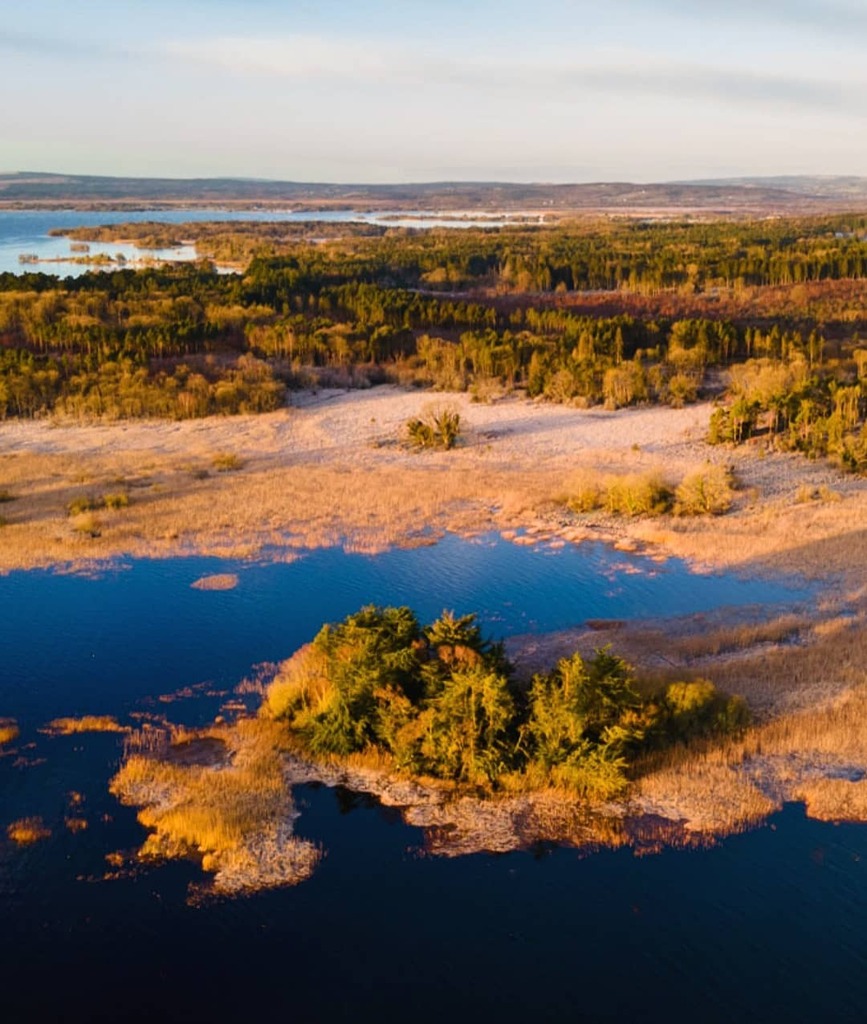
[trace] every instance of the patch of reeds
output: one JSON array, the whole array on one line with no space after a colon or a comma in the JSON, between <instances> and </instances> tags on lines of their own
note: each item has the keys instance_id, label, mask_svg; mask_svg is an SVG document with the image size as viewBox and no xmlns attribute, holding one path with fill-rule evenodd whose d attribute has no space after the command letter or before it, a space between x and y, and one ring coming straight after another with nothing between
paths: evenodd
<instances>
[{"instance_id":1,"label":"patch of reeds","mask_svg":"<svg viewBox=\"0 0 867 1024\"><path fill-rule=\"evenodd\" d=\"M631 517L660 515L670 510L673 497L672 489L657 471L631 474L597 474L583 470L573 475L567 483L567 503L574 512L587 513L600 509L610 514Z\"/></svg>"},{"instance_id":2,"label":"patch of reeds","mask_svg":"<svg viewBox=\"0 0 867 1024\"><path fill-rule=\"evenodd\" d=\"M42 817L32 816L19 819L11 823L7 828L7 835L10 840L20 845L29 845L50 837L51 831L44 823Z\"/></svg>"},{"instance_id":3,"label":"patch of reeds","mask_svg":"<svg viewBox=\"0 0 867 1024\"><path fill-rule=\"evenodd\" d=\"M129 728L121 725L111 716L84 715L80 717L62 717L51 720L41 731L54 736L63 736L76 734L100 732L121 733L130 732Z\"/></svg>"},{"instance_id":4,"label":"patch of reeds","mask_svg":"<svg viewBox=\"0 0 867 1024\"><path fill-rule=\"evenodd\" d=\"M202 577L191 584L191 588L204 591L225 591L235 589L239 582L239 578L237 574L214 574Z\"/></svg>"},{"instance_id":5,"label":"patch of reeds","mask_svg":"<svg viewBox=\"0 0 867 1024\"><path fill-rule=\"evenodd\" d=\"M599 473L587 470L578 471L569 478L566 487L566 502L573 511L584 514L599 510L615 515L629 517L653 517L671 511L680 516L720 515L731 508L734 495L733 477L730 471L721 466L708 464L689 473L675 486L668 482L658 470L627 474Z\"/></svg>"},{"instance_id":6,"label":"patch of reeds","mask_svg":"<svg viewBox=\"0 0 867 1024\"><path fill-rule=\"evenodd\" d=\"M867 821L867 779L852 780L841 778L821 778L802 782L795 790L794 796L805 803L808 816L815 819L835 822L848 821L863 822Z\"/></svg>"},{"instance_id":7,"label":"patch of reeds","mask_svg":"<svg viewBox=\"0 0 867 1024\"><path fill-rule=\"evenodd\" d=\"M703 631L671 640L670 653L687 659L710 658L723 654L748 652L760 645L792 642L810 629L811 623L802 616L788 614L763 622L742 622L732 626Z\"/></svg>"},{"instance_id":8,"label":"patch of reeds","mask_svg":"<svg viewBox=\"0 0 867 1024\"><path fill-rule=\"evenodd\" d=\"M0 746L11 743L19 737L20 733L18 725L15 719L9 718L0 718Z\"/></svg>"},{"instance_id":9,"label":"patch of reeds","mask_svg":"<svg viewBox=\"0 0 867 1024\"><path fill-rule=\"evenodd\" d=\"M234 892L295 883L311 875L320 855L315 846L291 835L296 814L283 771L281 729L263 720L241 720L230 730L209 730L202 733L177 733L155 753L131 752L136 745L142 750L155 745L148 735L137 744L131 740L129 753L111 783L111 790L123 803L137 807L140 823L152 830L138 854L143 858L197 857L204 870L214 874L214 888L221 892ZM210 756L204 762L172 756L179 746L194 739L219 739L227 744L226 757L216 764Z\"/></svg>"}]
</instances>

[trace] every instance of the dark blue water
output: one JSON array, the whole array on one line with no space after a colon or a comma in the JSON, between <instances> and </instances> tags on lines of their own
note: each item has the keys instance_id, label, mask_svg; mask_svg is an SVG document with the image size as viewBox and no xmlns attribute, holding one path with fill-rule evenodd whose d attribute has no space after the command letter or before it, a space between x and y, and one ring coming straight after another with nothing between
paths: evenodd
<instances>
[{"instance_id":1,"label":"dark blue water","mask_svg":"<svg viewBox=\"0 0 867 1024\"><path fill-rule=\"evenodd\" d=\"M143 837L132 810L118 806L105 790L121 752L115 735L44 738L34 728L51 715L88 712L128 713L156 694L205 680L229 687L257 661L285 657L319 627L368 601L412 604L426 620L445 608L479 610L491 633L505 635L572 624L585 618L681 613L730 603L792 601L804 593L771 583L691 576L676 562L661 566L596 547L550 551L451 539L435 547L368 558L320 550L291 565L234 566L203 559L140 563L94 580L40 573L13 574L0 582L0 712L21 718L30 767L0 757L1 824L25 814L41 814L54 830L52 840L24 850L0 842L0 1003L9 1021L249 1021L277 1015L292 1021L862 1021L867 1007L867 829L808 822L799 807L789 807L766 826L707 850L673 850L639 859L626 849L581 856L560 849L446 860L421 855L422 834L370 800L324 788L301 788L299 832L327 851L313 878L299 887L193 908L186 904L188 886L201 876L194 864L174 864L110 882L101 881L106 851L137 846ZM241 578L234 592L200 592L188 586L203 573L235 569ZM88 831L73 835L61 828L71 789L81 793ZM213 713L215 697L166 706L175 720Z\"/></svg>"},{"instance_id":2,"label":"dark blue water","mask_svg":"<svg viewBox=\"0 0 867 1024\"><path fill-rule=\"evenodd\" d=\"M135 562L92 579L41 572L14 573L0 581L0 662L6 675L0 694L0 715L13 714L29 727L59 715L127 712L143 697L210 680L222 686L235 684L256 662L281 660L312 638L324 622L340 619L367 603L411 605L423 621L431 621L444 610L476 612L491 637L564 629L590 619L680 615L724 606L802 600L808 593L791 582L740 579L732 575L694 575L677 559L662 563L591 544L561 548L520 546L489 537L472 542L450 536L437 545L370 556L346 554L338 548L309 552L293 563L255 565L199 558ZM191 583L208 573L238 572L240 584L232 591L207 592L191 589Z\"/></svg>"}]
</instances>

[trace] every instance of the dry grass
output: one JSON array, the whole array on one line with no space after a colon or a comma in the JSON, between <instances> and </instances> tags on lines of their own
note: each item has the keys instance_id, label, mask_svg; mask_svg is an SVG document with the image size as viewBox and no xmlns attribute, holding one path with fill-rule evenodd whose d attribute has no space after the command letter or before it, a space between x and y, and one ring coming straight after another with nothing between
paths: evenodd
<instances>
[{"instance_id":1,"label":"dry grass","mask_svg":"<svg viewBox=\"0 0 867 1024\"><path fill-rule=\"evenodd\" d=\"M79 717L63 717L52 720L40 731L55 736L61 736L77 734L98 732L125 733L130 731L128 727L122 726L111 716L105 716L86 715Z\"/></svg>"},{"instance_id":2,"label":"dry grass","mask_svg":"<svg viewBox=\"0 0 867 1024\"><path fill-rule=\"evenodd\" d=\"M804 802L809 816L818 820L833 821L851 821L862 822L867 821L867 781L842 779L824 778L805 782L796 790L795 797Z\"/></svg>"},{"instance_id":3,"label":"dry grass","mask_svg":"<svg viewBox=\"0 0 867 1024\"><path fill-rule=\"evenodd\" d=\"M842 632L826 634L810 647L778 652L754 665L765 672L764 686L779 688L793 685L811 694L809 702L801 700L799 710L782 714L748 731L742 739L706 749L677 750L644 766L645 775L636 783L636 806L692 821L695 828L724 833L738 830L780 807L784 800L805 800L808 812L826 820L867 820L867 786L860 782L867 768L867 627L857 624ZM744 664L728 663L709 673L718 685L724 675L749 672Z\"/></svg>"},{"instance_id":4,"label":"dry grass","mask_svg":"<svg viewBox=\"0 0 867 1024\"><path fill-rule=\"evenodd\" d=\"M160 556L194 553L246 557L273 550L341 544L367 553L435 537L447 529L468 533L537 525L566 538L629 539L708 564L804 571L819 577L830 571L848 571L867 557L867 531L852 525L867 520L867 485L795 456L758 457L750 450L709 449L700 442L710 409L649 409L602 415L514 401L474 407L466 396L454 396L468 425L466 444L450 453L431 453L423 462L396 447L371 447L371 438L390 436L416 407L417 395L377 388L368 393L305 399L303 408L274 414L180 424L136 423L121 427L61 425L50 432L38 424L4 425L12 452L0 455L0 476L15 495L0 551L0 570L89 562L122 554ZM676 480L708 461L731 461L745 488L726 517L603 520L588 526L571 523L558 502L570 473L646 476L660 466ZM127 509L101 509L96 530L75 531L66 506L84 493L119 492L134 496ZM211 460L216 443L246 462L244 473L190 473ZM829 494L832 484L841 501L794 502L798 487Z\"/></svg>"},{"instance_id":5,"label":"dry grass","mask_svg":"<svg viewBox=\"0 0 867 1024\"><path fill-rule=\"evenodd\" d=\"M205 591L224 591L231 590L237 587L239 582L239 577L235 574L212 574L214 575L204 576L190 585L194 589Z\"/></svg>"},{"instance_id":6,"label":"dry grass","mask_svg":"<svg viewBox=\"0 0 867 1024\"><path fill-rule=\"evenodd\" d=\"M10 840L20 845L29 845L50 837L51 833L50 829L46 827L41 817L27 817L15 821L7 827L7 835Z\"/></svg>"},{"instance_id":7,"label":"dry grass","mask_svg":"<svg viewBox=\"0 0 867 1024\"><path fill-rule=\"evenodd\" d=\"M0 746L13 742L19 737L20 733L17 723L13 718L0 718Z\"/></svg>"},{"instance_id":8,"label":"dry grass","mask_svg":"<svg viewBox=\"0 0 867 1024\"><path fill-rule=\"evenodd\" d=\"M665 523L636 523L632 532L636 539L662 547L673 554L704 565L751 569L758 566L764 572L798 573L815 579L826 578L832 573L851 574L867 563L867 529L859 524L867 522L867 488L859 481L839 502L803 505L792 501L760 502L753 508L741 508L738 513L719 518L670 520Z\"/></svg>"},{"instance_id":9,"label":"dry grass","mask_svg":"<svg viewBox=\"0 0 867 1024\"><path fill-rule=\"evenodd\" d=\"M743 657L724 660L703 669L716 684L725 690L742 693L766 718L792 711L821 708L846 693L854 691L864 684L867 661L867 626L862 619L835 618L827 620L805 638L811 642L758 650Z\"/></svg>"},{"instance_id":10,"label":"dry grass","mask_svg":"<svg viewBox=\"0 0 867 1024\"><path fill-rule=\"evenodd\" d=\"M242 474L221 474L195 482L177 459L157 458L152 481L123 513L106 510L95 524L89 518L78 531L65 514L66 500L76 487L77 472L68 457L27 455L12 458L23 495L5 529L0 556L0 570L86 563L123 554L159 557L195 552L222 557L253 557L267 547L278 549L343 545L358 551L373 552L451 529L471 532L535 520L538 507L552 504L560 482L558 475L542 471L490 470L438 467L426 460L425 468L385 466L372 471L360 465L298 466L259 463ZM131 468L125 461L96 454L80 460L98 480Z\"/></svg>"},{"instance_id":11,"label":"dry grass","mask_svg":"<svg viewBox=\"0 0 867 1024\"><path fill-rule=\"evenodd\" d=\"M683 821L688 831L718 835L741 831L761 821L778 808L777 804L748 779L723 762L695 757L675 767L660 768L637 781L630 803L635 812L656 815L674 821Z\"/></svg>"},{"instance_id":12,"label":"dry grass","mask_svg":"<svg viewBox=\"0 0 867 1024\"><path fill-rule=\"evenodd\" d=\"M797 638L802 632L810 629L812 624L803 615L788 614L763 622L743 622L736 625L705 631L678 639L673 649L685 659L717 658L721 655L736 652L743 653L760 645L785 643Z\"/></svg>"},{"instance_id":13,"label":"dry grass","mask_svg":"<svg viewBox=\"0 0 867 1024\"><path fill-rule=\"evenodd\" d=\"M227 452L222 452L214 455L211 460L212 467L219 473L237 472L243 468L245 464L244 460L235 453Z\"/></svg>"},{"instance_id":14,"label":"dry grass","mask_svg":"<svg viewBox=\"0 0 867 1024\"><path fill-rule=\"evenodd\" d=\"M292 836L292 824L296 815L283 773L281 729L262 720L240 720L232 729L177 734L155 754L135 751L155 746L151 736L131 743L131 750L111 784L111 790L123 803L139 807L138 818L151 832L140 851L141 858L200 857L203 869L214 874L214 888L221 892L235 892L296 883L311 875L319 856L317 848ZM177 750L200 739L213 739L228 745L226 756L218 764L210 754L200 759Z\"/></svg>"}]
</instances>

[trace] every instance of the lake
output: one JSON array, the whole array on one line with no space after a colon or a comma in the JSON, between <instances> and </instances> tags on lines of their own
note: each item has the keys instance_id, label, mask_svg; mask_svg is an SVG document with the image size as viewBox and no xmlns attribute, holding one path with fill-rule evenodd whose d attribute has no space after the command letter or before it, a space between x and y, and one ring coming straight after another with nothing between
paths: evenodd
<instances>
[{"instance_id":1,"label":"lake","mask_svg":"<svg viewBox=\"0 0 867 1024\"><path fill-rule=\"evenodd\" d=\"M100 268L71 262L70 238L49 236L51 229L151 221L174 224L189 222L217 221L300 222L308 221L335 222L360 222L423 229L438 227L461 228L490 227L509 222L508 218L462 219L446 219L420 211L399 212L387 211L372 213L347 210L333 211L228 210L216 208L120 211L32 210L0 210L0 271L18 274L37 272L75 277ZM196 258L193 245L167 249L143 250L127 244L91 242L89 255L115 256L119 253L129 260L151 257L162 260L187 261ZM23 265L19 260L20 254L33 254L44 260L59 261Z\"/></svg>"},{"instance_id":2,"label":"lake","mask_svg":"<svg viewBox=\"0 0 867 1024\"><path fill-rule=\"evenodd\" d=\"M424 854L422 833L367 797L316 786L297 787L298 832L326 853L311 880L292 888L194 907L187 904L188 886L202 877L195 864L174 863L104 882L106 852L139 846L143 833L132 809L119 806L105 788L121 757L121 742L112 733L46 738L37 727L56 715L163 710L173 722L205 723L254 664L286 657L326 621L338 619L366 602L409 604L427 621L445 608L478 612L487 633L499 637L560 628L588 619L673 615L733 605L795 605L811 597L798 581L741 580L731 575L693 575L677 560L660 563L596 545L524 547L488 536L471 543L451 536L433 546L366 557L329 548L303 554L291 564L244 564L211 559L137 560L90 577L42 572L14 573L0 580L0 714L18 717L23 729L18 754L0 757L0 824L38 813L53 829L52 839L22 849L0 841L0 991L9 1020L243 1020L278 1013L296 1021L630 1021L862 1020L867 998L864 940L867 828L809 822L800 807L789 806L764 827L703 850L673 850L639 858L625 848L586 855L550 847L505 855L441 859ZM193 581L214 572L237 572L239 585L228 592L190 589ZM62 827L74 791L89 828L73 834ZM165 703L156 698L182 690L188 697Z\"/></svg>"}]
</instances>

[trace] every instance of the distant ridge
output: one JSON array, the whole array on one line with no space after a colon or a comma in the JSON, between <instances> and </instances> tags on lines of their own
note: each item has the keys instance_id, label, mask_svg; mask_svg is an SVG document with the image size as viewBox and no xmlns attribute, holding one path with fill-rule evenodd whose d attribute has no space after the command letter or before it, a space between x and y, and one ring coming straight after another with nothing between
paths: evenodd
<instances>
[{"instance_id":1,"label":"distant ridge","mask_svg":"<svg viewBox=\"0 0 867 1024\"><path fill-rule=\"evenodd\" d=\"M394 184L309 183L249 178L148 178L74 175L52 172L20 172L0 175L0 204L6 206L74 204L107 205L197 204L288 205L309 209L343 207L448 210L507 210L598 211L675 209L725 213L814 211L867 208L867 177L843 176L796 176L751 177L645 184L622 182L561 184L492 182L441 182Z\"/></svg>"}]
</instances>

